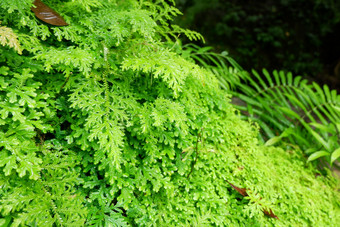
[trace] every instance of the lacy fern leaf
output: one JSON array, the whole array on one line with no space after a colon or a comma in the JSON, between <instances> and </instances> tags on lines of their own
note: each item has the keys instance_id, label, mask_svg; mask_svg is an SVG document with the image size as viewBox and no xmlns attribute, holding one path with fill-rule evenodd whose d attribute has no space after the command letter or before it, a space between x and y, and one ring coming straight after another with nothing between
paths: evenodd
<instances>
[{"instance_id":1,"label":"lacy fern leaf","mask_svg":"<svg viewBox=\"0 0 340 227\"><path fill-rule=\"evenodd\" d=\"M200 59L208 58L213 63L224 67L222 71L200 67L183 49L176 36L180 33L199 38L197 34L169 25L173 16L179 13L171 1L155 0L86 0L44 1L62 16L69 25L62 27L53 27L38 20L30 10L33 0L11 1L0 1L0 17L4 26L13 28L23 51L22 55L1 45L0 52L0 225L13 226L194 226L203 223L208 226L281 226L322 225L333 226L339 223L338 193L335 180L323 177L315 178L311 166L305 167L299 156L277 148L259 146L257 138L258 126L241 120L230 103L230 94L220 88L214 73L221 75L224 69L231 74L237 70L226 67L222 60L227 56L200 55ZM255 193L248 203L238 199L225 180L244 188L248 188ZM262 209L273 211L280 219L267 219L263 214ZM315 123L309 127L323 128ZM262 103L258 99L252 98L254 103ZM332 160L339 154L335 151ZM332 96L332 91L324 97Z\"/></svg>"},{"instance_id":2,"label":"lacy fern leaf","mask_svg":"<svg viewBox=\"0 0 340 227\"><path fill-rule=\"evenodd\" d=\"M13 29L4 26L0 26L0 44L3 46L9 46L10 48L14 48L14 49L17 53L22 54L22 50L18 41L18 37L17 36L12 30Z\"/></svg>"}]
</instances>

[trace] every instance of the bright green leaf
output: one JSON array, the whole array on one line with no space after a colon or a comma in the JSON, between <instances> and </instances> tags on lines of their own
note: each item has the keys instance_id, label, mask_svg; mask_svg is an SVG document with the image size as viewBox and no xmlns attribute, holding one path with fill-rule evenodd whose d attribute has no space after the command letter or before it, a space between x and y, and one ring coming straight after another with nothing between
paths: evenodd
<instances>
[{"instance_id":1,"label":"bright green leaf","mask_svg":"<svg viewBox=\"0 0 340 227\"><path fill-rule=\"evenodd\" d=\"M306 161L310 162L324 156L328 156L329 154L329 152L325 151L318 151L309 156L308 160Z\"/></svg>"},{"instance_id":2,"label":"bright green leaf","mask_svg":"<svg viewBox=\"0 0 340 227\"><path fill-rule=\"evenodd\" d=\"M336 150L332 152L331 157L331 163L332 163L340 157L340 148L337 148Z\"/></svg>"}]
</instances>

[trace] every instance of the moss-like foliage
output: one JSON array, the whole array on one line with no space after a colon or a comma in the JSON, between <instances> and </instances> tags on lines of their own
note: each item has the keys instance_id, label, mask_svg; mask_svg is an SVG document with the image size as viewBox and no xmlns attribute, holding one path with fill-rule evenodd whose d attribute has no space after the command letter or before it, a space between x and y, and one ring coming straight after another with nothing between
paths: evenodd
<instances>
[{"instance_id":1,"label":"moss-like foliage","mask_svg":"<svg viewBox=\"0 0 340 227\"><path fill-rule=\"evenodd\" d=\"M70 26L54 27L37 20L31 10L32 0L20 1L5 0L0 3L0 16L3 26L10 28L16 35L22 51L20 56L9 44L0 47L0 225L23 226L211 226L333 226L340 221L339 193L335 179L321 176L315 177L312 167L305 165L298 152L258 146L257 138L257 127L250 122L243 121L229 103L230 96L220 88L214 75L174 52L176 43L170 40L180 32L192 38L200 38L199 34L168 25L171 16L179 13L175 8L162 1L95 1L91 0L73 1L43 1L61 15ZM248 196L243 198L227 181L241 188L246 188ZM279 219L265 216L263 210L273 212Z\"/></svg>"}]
</instances>

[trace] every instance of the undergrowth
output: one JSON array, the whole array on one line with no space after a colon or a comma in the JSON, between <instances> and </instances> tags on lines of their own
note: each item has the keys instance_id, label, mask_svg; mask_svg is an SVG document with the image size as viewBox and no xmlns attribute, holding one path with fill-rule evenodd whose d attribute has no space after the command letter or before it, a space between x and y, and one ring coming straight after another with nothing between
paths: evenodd
<instances>
[{"instance_id":1,"label":"undergrowth","mask_svg":"<svg viewBox=\"0 0 340 227\"><path fill-rule=\"evenodd\" d=\"M187 45L182 48L184 48L185 56L190 56L218 77L221 87L231 93L236 101L234 107L241 111L243 119L249 119L258 123L261 129L260 140L268 146L280 143L284 146L291 144L299 146L308 158L308 161L318 160L322 167L329 166L340 157L340 95L338 95L336 90L330 90L327 85L320 86L314 82L310 82L300 76L293 76L291 72L278 71L274 70L272 74L264 69L261 75L254 70L250 73L244 71L225 51L220 54L212 52L210 48L201 48L195 45Z\"/></svg>"},{"instance_id":2,"label":"undergrowth","mask_svg":"<svg viewBox=\"0 0 340 227\"><path fill-rule=\"evenodd\" d=\"M258 145L258 126L242 119L230 102L230 94L221 89L218 81L212 72L197 65L193 58L183 57L184 51L176 50L178 33L196 39L202 38L198 33L169 26L171 18L180 12L173 6L162 1L91 1L43 1L61 15L69 25L64 27L54 27L38 20L30 10L32 0L19 1L5 0L0 3L2 26L0 32L0 130L0 225L7 226L207 226L334 226L340 221L339 187L335 179L329 175L316 177L314 167L303 160L300 149L286 150ZM248 196L243 197L228 182L247 191ZM264 215L265 210L272 212L276 218Z\"/></svg>"}]
</instances>

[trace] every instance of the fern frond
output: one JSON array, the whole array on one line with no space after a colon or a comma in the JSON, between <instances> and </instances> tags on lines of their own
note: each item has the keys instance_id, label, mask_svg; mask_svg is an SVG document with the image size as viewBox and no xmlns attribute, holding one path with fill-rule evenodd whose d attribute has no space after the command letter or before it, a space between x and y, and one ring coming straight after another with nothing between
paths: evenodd
<instances>
[{"instance_id":1,"label":"fern frond","mask_svg":"<svg viewBox=\"0 0 340 227\"><path fill-rule=\"evenodd\" d=\"M176 97L182 89L187 77L190 75L195 75L199 79L204 78L203 72L198 66L191 62L187 61L181 57L178 56L173 52L166 48L157 47L149 46L144 43L139 43L135 49L138 50L138 53L134 52L123 60L121 68L125 70L141 71L145 73L152 73L154 78L160 78L167 83L168 87L174 91L174 96Z\"/></svg>"},{"instance_id":2,"label":"fern frond","mask_svg":"<svg viewBox=\"0 0 340 227\"><path fill-rule=\"evenodd\" d=\"M94 0L73 0L71 1L77 4L77 6L79 6L84 9L88 12L90 12L93 10L90 8L97 8L102 6L102 3L100 1Z\"/></svg>"},{"instance_id":3,"label":"fern frond","mask_svg":"<svg viewBox=\"0 0 340 227\"><path fill-rule=\"evenodd\" d=\"M34 1L28 0L3 0L1 1L0 2L0 8L2 8L4 9L10 14L17 12L20 12L17 14L22 14L29 9L32 5L32 2Z\"/></svg>"},{"instance_id":4,"label":"fern frond","mask_svg":"<svg viewBox=\"0 0 340 227\"><path fill-rule=\"evenodd\" d=\"M330 91L326 85L322 88L316 83L311 84L300 76L293 77L293 73L274 70L271 75L265 68L261 74L252 69L251 75L242 69L232 58L228 57L225 53L219 54L212 52L210 47L200 47L193 44L187 44L180 50L182 56L201 65L206 69L216 75L220 82L220 86L229 91L234 96L233 100L240 99L244 104L234 106L242 112L243 118L247 118L257 122L262 130L260 138L263 141L273 138L277 142L283 140L298 144L303 149L308 149L312 148L317 151L321 146L329 153L329 157L333 154L332 162L339 156L336 148L340 144L339 140L340 134L335 127L326 128L315 127L316 123L320 122L325 125L329 124L336 125L340 120L340 97L335 90ZM287 130L292 133L284 133ZM286 136L282 136L283 132Z\"/></svg>"},{"instance_id":5,"label":"fern frond","mask_svg":"<svg viewBox=\"0 0 340 227\"><path fill-rule=\"evenodd\" d=\"M22 50L20 44L19 44L17 35L14 33L12 29L4 26L1 26L0 29L0 44L3 46L9 46L9 47L14 49L17 53L22 54Z\"/></svg>"},{"instance_id":6,"label":"fern frond","mask_svg":"<svg viewBox=\"0 0 340 227\"><path fill-rule=\"evenodd\" d=\"M183 46L181 52L182 56L193 60L197 63L201 65L206 69L214 74L220 81L220 86L228 90L235 89L235 85L239 83L242 78L243 78L245 73L241 66L230 57L229 57L227 52L223 52L219 54L212 52L212 47L200 47L194 44L188 44Z\"/></svg>"},{"instance_id":7,"label":"fern frond","mask_svg":"<svg viewBox=\"0 0 340 227\"><path fill-rule=\"evenodd\" d=\"M317 83L308 84L307 80L303 79L299 76L293 78L293 74L280 71L274 71L271 77L268 71L263 70L263 76L253 70L252 75L244 74L246 79L237 84L238 91L233 91L232 94L247 103L247 108L234 106L250 117L260 125L263 131L262 140L264 140L275 137L274 135L279 135L289 128L295 129L289 136L286 136L287 139L294 141L304 149L308 149L312 147L322 147L328 153L328 157L340 146L339 133L334 127L340 120L340 97L335 90L330 91L326 84L321 88ZM318 122L327 125L334 125L331 127L316 127ZM309 159L310 161L326 155L315 155Z\"/></svg>"}]
</instances>

